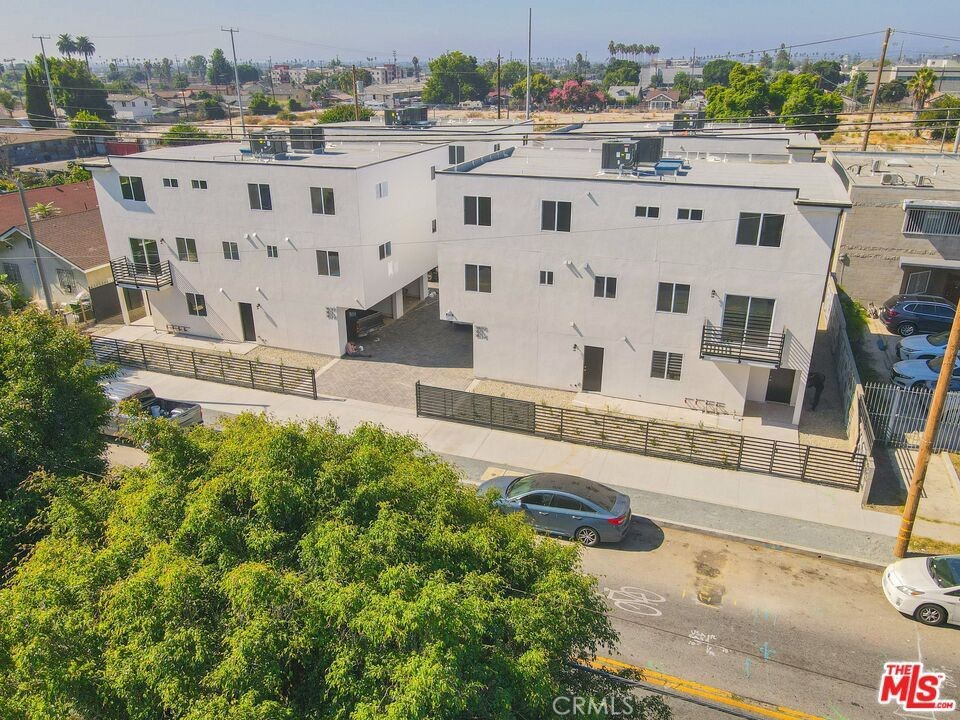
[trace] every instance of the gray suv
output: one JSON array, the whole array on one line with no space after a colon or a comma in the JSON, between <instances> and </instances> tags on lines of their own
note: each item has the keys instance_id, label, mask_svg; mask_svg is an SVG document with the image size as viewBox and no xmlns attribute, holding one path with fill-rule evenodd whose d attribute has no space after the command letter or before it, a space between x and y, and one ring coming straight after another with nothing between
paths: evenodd
<instances>
[{"instance_id":1,"label":"gray suv","mask_svg":"<svg viewBox=\"0 0 960 720\"><path fill-rule=\"evenodd\" d=\"M956 312L956 306L944 298L938 296L917 294L913 295L899 294L891 297L883 305L879 312L879 317L889 331L905 337L913 335L918 332L925 333L934 333L949 330Z\"/></svg>"},{"instance_id":2,"label":"gray suv","mask_svg":"<svg viewBox=\"0 0 960 720\"><path fill-rule=\"evenodd\" d=\"M506 475L484 482L479 489L481 495L494 490L497 494L496 504L504 513L523 512L536 529L551 534L572 538L587 546L594 546L602 542L618 543L626 535L631 519L630 500L628 496L586 478L556 473L537 473L523 476Z\"/></svg>"}]
</instances>

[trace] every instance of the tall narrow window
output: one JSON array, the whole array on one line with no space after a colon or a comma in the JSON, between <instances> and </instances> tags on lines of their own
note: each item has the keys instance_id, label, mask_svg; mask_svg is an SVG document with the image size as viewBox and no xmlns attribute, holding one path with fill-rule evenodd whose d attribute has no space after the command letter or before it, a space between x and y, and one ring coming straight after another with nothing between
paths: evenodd
<instances>
[{"instance_id":1,"label":"tall narrow window","mask_svg":"<svg viewBox=\"0 0 960 720\"><path fill-rule=\"evenodd\" d=\"M781 243L784 218L782 214L740 212L736 240L736 244L769 247L779 247Z\"/></svg>"},{"instance_id":2,"label":"tall narrow window","mask_svg":"<svg viewBox=\"0 0 960 720\"><path fill-rule=\"evenodd\" d=\"M380 245L378 249L379 251L379 259L382 260L387 258L392 255L392 245L390 241Z\"/></svg>"},{"instance_id":3,"label":"tall narrow window","mask_svg":"<svg viewBox=\"0 0 960 720\"><path fill-rule=\"evenodd\" d=\"M260 210L272 210L272 202L269 184L256 184L250 183L248 186L248 192L251 209Z\"/></svg>"},{"instance_id":4,"label":"tall narrow window","mask_svg":"<svg viewBox=\"0 0 960 720\"><path fill-rule=\"evenodd\" d=\"M239 261L239 250L237 242L223 241L222 246L224 259Z\"/></svg>"},{"instance_id":5,"label":"tall narrow window","mask_svg":"<svg viewBox=\"0 0 960 720\"><path fill-rule=\"evenodd\" d=\"M207 315L204 295L186 292L186 298L187 306L189 315L202 317Z\"/></svg>"},{"instance_id":6,"label":"tall narrow window","mask_svg":"<svg viewBox=\"0 0 960 720\"><path fill-rule=\"evenodd\" d=\"M278 247L275 245L267 245L266 248L268 258L278 258Z\"/></svg>"},{"instance_id":7,"label":"tall narrow window","mask_svg":"<svg viewBox=\"0 0 960 720\"><path fill-rule=\"evenodd\" d=\"M542 201L542 221L541 226L542 230L565 232L569 232L571 228L571 223L572 203L563 201Z\"/></svg>"},{"instance_id":8,"label":"tall narrow window","mask_svg":"<svg viewBox=\"0 0 960 720\"><path fill-rule=\"evenodd\" d=\"M449 164L454 165L464 162L465 154L465 146L452 145L448 147L448 158Z\"/></svg>"},{"instance_id":9,"label":"tall narrow window","mask_svg":"<svg viewBox=\"0 0 960 720\"><path fill-rule=\"evenodd\" d=\"M491 226L491 198L487 197L464 196L464 224L470 225Z\"/></svg>"},{"instance_id":10,"label":"tall narrow window","mask_svg":"<svg viewBox=\"0 0 960 720\"><path fill-rule=\"evenodd\" d=\"M662 281L658 286L657 311L662 312L683 313L687 313L689 300L690 285L685 284L663 283Z\"/></svg>"},{"instance_id":11,"label":"tall narrow window","mask_svg":"<svg viewBox=\"0 0 960 720\"><path fill-rule=\"evenodd\" d=\"M617 278L605 276L595 276L594 297L612 299L616 298L617 284Z\"/></svg>"},{"instance_id":12,"label":"tall narrow window","mask_svg":"<svg viewBox=\"0 0 960 720\"><path fill-rule=\"evenodd\" d=\"M492 289L492 271L490 266L483 265L465 264L465 290L472 292L491 293Z\"/></svg>"},{"instance_id":13,"label":"tall narrow window","mask_svg":"<svg viewBox=\"0 0 960 720\"><path fill-rule=\"evenodd\" d=\"M673 380L677 381L681 379L682 363L683 355L680 353L676 353L660 351L653 351L652 355L651 372L651 377L660 379Z\"/></svg>"},{"instance_id":14,"label":"tall narrow window","mask_svg":"<svg viewBox=\"0 0 960 720\"><path fill-rule=\"evenodd\" d=\"M334 215L335 211L334 190L330 188L310 187L312 210L313 214L323 214Z\"/></svg>"},{"instance_id":15,"label":"tall narrow window","mask_svg":"<svg viewBox=\"0 0 960 720\"><path fill-rule=\"evenodd\" d=\"M17 264L9 262L2 263L3 274L6 275L9 282L22 287L23 283L21 272L19 267Z\"/></svg>"},{"instance_id":16,"label":"tall narrow window","mask_svg":"<svg viewBox=\"0 0 960 720\"><path fill-rule=\"evenodd\" d=\"M195 239L189 238L177 237L176 240L178 259L185 262L198 262L198 257Z\"/></svg>"},{"instance_id":17,"label":"tall narrow window","mask_svg":"<svg viewBox=\"0 0 960 720\"><path fill-rule=\"evenodd\" d=\"M320 275L339 277L340 273L339 253L335 251L317 250L316 253L317 257L318 273Z\"/></svg>"},{"instance_id":18,"label":"tall narrow window","mask_svg":"<svg viewBox=\"0 0 960 720\"><path fill-rule=\"evenodd\" d=\"M541 270L539 273L540 281L540 285L554 285L554 275L553 271L549 271Z\"/></svg>"},{"instance_id":19,"label":"tall narrow window","mask_svg":"<svg viewBox=\"0 0 960 720\"><path fill-rule=\"evenodd\" d=\"M119 179L122 197L127 200L141 201L145 201L145 196L142 178L137 176L120 176Z\"/></svg>"},{"instance_id":20,"label":"tall narrow window","mask_svg":"<svg viewBox=\"0 0 960 720\"><path fill-rule=\"evenodd\" d=\"M375 192L376 198L380 199L388 196L389 189L387 181L383 181L376 184Z\"/></svg>"}]
</instances>

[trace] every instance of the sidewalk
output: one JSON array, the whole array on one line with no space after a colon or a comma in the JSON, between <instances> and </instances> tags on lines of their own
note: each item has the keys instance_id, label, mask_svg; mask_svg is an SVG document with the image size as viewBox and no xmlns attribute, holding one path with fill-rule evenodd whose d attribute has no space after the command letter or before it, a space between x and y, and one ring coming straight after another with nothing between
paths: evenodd
<instances>
[{"instance_id":1,"label":"sidewalk","mask_svg":"<svg viewBox=\"0 0 960 720\"><path fill-rule=\"evenodd\" d=\"M705 467L492 430L487 428L417 417L414 410L328 396L313 400L137 370L124 370L133 381L152 386L158 395L201 403L207 409L227 413L263 411L280 420L333 418L346 431L363 422L379 423L392 430L418 435L432 451L493 466L572 473L627 490L634 499L635 513L655 519L785 545L876 562L888 562L899 522L898 516L862 509L858 493L763 475ZM917 527L917 534L938 538L939 524L929 523Z\"/></svg>"}]
</instances>

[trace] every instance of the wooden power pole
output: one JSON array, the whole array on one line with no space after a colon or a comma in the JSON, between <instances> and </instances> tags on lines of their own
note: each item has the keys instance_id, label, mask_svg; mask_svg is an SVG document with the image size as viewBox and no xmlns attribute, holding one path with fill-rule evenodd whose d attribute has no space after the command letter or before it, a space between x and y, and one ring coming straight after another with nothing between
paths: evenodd
<instances>
[{"instance_id":1,"label":"wooden power pole","mask_svg":"<svg viewBox=\"0 0 960 720\"><path fill-rule=\"evenodd\" d=\"M887 28L884 39L877 71L868 114L866 126L860 149L862 151L866 151L869 141L878 96L888 43L892 32L892 28Z\"/></svg>"},{"instance_id":2,"label":"wooden power pole","mask_svg":"<svg viewBox=\"0 0 960 720\"><path fill-rule=\"evenodd\" d=\"M358 96L357 74L356 67L355 63L352 67L353 87L354 102L355 112L355 120L360 121L360 112Z\"/></svg>"},{"instance_id":3,"label":"wooden power pole","mask_svg":"<svg viewBox=\"0 0 960 720\"><path fill-rule=\"evenodd\" d=\"M497 85L496 89L497 95L497 120L501 119L501 56L498 51L497 64Z\"/></svg>"}]
</instances>

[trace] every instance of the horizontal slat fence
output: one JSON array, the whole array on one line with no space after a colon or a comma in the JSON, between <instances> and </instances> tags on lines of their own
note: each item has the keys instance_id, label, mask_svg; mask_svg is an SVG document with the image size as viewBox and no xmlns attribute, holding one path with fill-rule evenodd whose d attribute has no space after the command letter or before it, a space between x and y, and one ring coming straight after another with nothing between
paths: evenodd
<instances>
[{"instance_id":1,"label":"horizontal slat fence","mask_svg":"<svg viewBox=\"0 0 960 720\"><path fill-rule=\"evenodd\" d=\"M314 369L251 361L240 358L171 347L163 344L128 341L98 336L91 336L92 353L97 360L169 374L280 393L317 399L316 381Z\"/></svg>"},{"instance_id":2,"label":"horizontal slat fence","mask_svg":"<svg viewBox=\"0 0 960 720\"><path fill-rule=\"evenodd\" d=\"M544 405L531 402L423 385L418 383L416 387L417 415L536 435L541 437L714 467L773 475L852 490L859 489L866 459L863 454L677 425L638 418L619 416Z\"/></svg>"}]
</instances>

